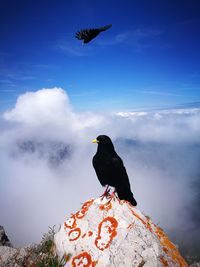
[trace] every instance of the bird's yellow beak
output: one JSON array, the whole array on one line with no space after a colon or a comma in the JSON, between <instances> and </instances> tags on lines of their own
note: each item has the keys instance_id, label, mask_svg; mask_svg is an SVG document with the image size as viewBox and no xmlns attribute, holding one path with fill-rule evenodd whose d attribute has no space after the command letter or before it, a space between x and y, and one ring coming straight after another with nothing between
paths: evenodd
<instances>
[{"instance_id":1,"label":"bird's yellow beak","mask_svg":"<svg viewBox=\"0 0 200 267\"><path fill-rule=\"evenodd\" d=\"M98 143L100 142L96 139L94 139L93 138L92 143Z\"/></svg>"}]
</instances>

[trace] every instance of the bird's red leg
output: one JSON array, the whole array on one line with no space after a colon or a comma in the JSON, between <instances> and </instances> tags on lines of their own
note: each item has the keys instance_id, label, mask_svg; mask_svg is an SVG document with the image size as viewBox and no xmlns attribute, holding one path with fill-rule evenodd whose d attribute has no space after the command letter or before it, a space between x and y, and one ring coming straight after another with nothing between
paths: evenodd
<instances>
[{"instance_id":1,"label":"bird's red leg","mask_svg":"<svg viewBox=\"0 0 200 267\"><path fill-rule=\"evenodd\" d=\"M101 198L102 201L103 199L103 198L108 196L110 189L109 190L109 185L107 185L105 192L100 196Z\"/></svg>"},{"instance_id":2,"label":"bird's red leg","mask_svg":"<svg viewBox=\"0 0 200 267\"><path fill-rule=\"evenodd\" d=\"M116 192L116 190L114 190L110 196L111 199L117 196L115 194Z\"/></svg>"}]
</instances>

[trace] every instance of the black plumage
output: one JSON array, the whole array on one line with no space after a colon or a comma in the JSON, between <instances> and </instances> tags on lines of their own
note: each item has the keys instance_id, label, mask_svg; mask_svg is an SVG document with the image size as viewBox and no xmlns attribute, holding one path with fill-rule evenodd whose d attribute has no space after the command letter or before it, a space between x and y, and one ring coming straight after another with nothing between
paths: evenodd
<instances>
[{"instance_id":1,"label":"black plumage","mask_svg":"<svg viewBox=\"0 0 200 267\"><path fill-rule=\"evenodd\" d=\"M91 29L85 29L81 30L76 33L76 38L79 40L83 40L83 43L87 43L91 41L93 39L103 31L105 31L111 27L112 25L110 24L108 25L107 25L103 27Z\"/></svg>"},{"instance_id":2,"label":"black plumage","mask_svg":"<svg viewBox=\"0 0 200 267\"><path fill-rule=\"evenodd\" d=\"M131 191L129 180L127 173L122 160L118 155L115 150L113 144L111 140L107 135L101 135L96 138L93 142L98 144L97 151L93 158L93 166L96 172L98 178L102 186L106 186L107 185L115 187L119 199L128 201L134 206L138 205L137 204L136 200L135 200Z\"/></svg>"}]
</instances>

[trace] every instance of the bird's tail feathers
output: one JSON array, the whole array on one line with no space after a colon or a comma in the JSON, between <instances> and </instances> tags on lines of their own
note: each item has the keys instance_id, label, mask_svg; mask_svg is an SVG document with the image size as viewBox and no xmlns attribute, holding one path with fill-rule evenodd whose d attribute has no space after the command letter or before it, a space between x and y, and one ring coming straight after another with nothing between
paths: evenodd
<instances>
[{"instance_id":1,"label":"bird's tail feathers","mask_svg":"<svg viewBox=\"0 0 200 267\"><path fill-rule=\"evenodd\" d=\"M137 202L134 197L132 192L129 190L130 191L126 190L126 191L124 190L116 189L118 196L120 200L126 200L132 204L133 206L137 206Z\"/></svg>"}]
</instances>

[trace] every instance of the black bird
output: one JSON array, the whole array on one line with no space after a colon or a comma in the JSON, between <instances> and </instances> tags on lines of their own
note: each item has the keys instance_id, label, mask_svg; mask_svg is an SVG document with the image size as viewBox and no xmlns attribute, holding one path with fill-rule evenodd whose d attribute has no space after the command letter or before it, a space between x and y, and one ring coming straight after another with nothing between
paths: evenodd
<instances>
[{"instance_id":1,"label":"black bird","mask_svg":"<svg viewBox=\"0 0 200 267\"><path fill-rule=\"evenodd\" d=\"M137 204L136 200L135 200L131 191L129 180L127 173L122 160L118 155L115 150L113 144L111 140L108 136L104 135L100 135L91 142L99 144L98 145L97 151L93 158L93 166L96 172L98 178L102 186L107 186L105 193L102 195L105 196L108 192L108 186L114 186L119 199L128 201L134 206L138 205Z\"/></svg>"},{"instance_id":2,"label":"black bird","mask_svg":"<svg viewBox=\"0 0 200 267\"><path fill-rule=\"evenodd\" d=\"M91 29L85 29L81 30L76 33L76 38L79 40L84 40L83 43L85 44L89 42L93 39L103 31L105 31L110 28L111 28L112 25L110 24L108 25L107 25L103 27Z\"/></svg>"}]
</instances>

